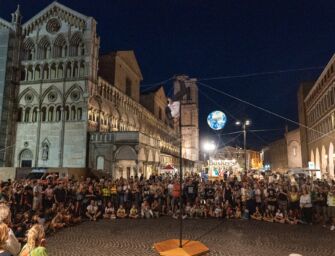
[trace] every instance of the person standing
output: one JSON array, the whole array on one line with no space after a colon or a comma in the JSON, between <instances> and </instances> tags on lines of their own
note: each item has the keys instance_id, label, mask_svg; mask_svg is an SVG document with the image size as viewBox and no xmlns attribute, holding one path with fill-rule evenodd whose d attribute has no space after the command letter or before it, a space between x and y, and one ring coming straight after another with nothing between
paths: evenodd
<instances>
[{"instance_id":1,"label":"person standing","mask_svg":"<svg viewBox=\"0 0 335 256\"><path fill-rule=\"evenodd\" d=\"M300 197L300 207L302 211L302 215L303 221L309 224L312 224L312 214L313 216L312 203L311 196L307 188L303 188L303 191L301 196Z\"/></svg>"},{"instance_id":2,"label":"person standing","mask_svg":"<svg viewBox=\"0 0 335 256\"><path fill-rule=\"evenodd\" d=\"M40 210L42 205L42 191L43 191L41 186L40 185L37 180L34 181L33 192L33 210L36 211Z\"/></svg>"}]
</instances>

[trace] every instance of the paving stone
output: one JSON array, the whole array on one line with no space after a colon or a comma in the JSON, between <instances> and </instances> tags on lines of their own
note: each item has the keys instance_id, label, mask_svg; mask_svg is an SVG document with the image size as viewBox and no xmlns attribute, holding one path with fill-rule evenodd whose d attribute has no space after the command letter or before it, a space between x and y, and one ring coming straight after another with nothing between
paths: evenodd
<instances>
[{"instance_id":1,"label":"paving stone","mask_svg":"<svg viewBox=\"0 0 335 256\"><path fill-rule=\"evenodd\" d=\"M184 221L184 239L198 239L210 248L209 256L289 256L292 252L306 256L335 256L335 233L319 226L300 225L294 226L284 224L268 223L254 221L202 219L189 219ZM141 220L118 220L112 221L86 222L79 225L62 230L48 238L47 246L49 255L62 256L96 255L107 256L149 256L159 255L151 248L155 242L179 237L178 221L167 217L163 217L159 219Z\"/></svg>"}]
</instances>

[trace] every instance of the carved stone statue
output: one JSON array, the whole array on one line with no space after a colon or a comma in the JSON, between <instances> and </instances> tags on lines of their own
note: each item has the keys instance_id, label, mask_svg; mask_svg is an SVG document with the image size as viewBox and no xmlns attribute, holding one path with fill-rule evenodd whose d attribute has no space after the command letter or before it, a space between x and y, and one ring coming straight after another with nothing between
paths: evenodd
<instances>
[{"instance_id":1,"label":"carved stone statue","mask_svg":"<svg viewBox=\"0 0 335 256\"><path fill-rule=\"evenodd\" d=\"M44 160L44 161L48 160L49 151L49 147L47 143L43 143L42 148L42 160Z\"/></svg>"}]
</instances>

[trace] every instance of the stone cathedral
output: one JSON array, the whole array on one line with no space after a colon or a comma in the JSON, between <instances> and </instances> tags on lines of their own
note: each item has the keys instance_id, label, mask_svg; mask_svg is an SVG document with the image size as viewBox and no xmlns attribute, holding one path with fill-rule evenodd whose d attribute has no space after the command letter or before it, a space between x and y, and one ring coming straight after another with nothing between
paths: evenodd
<instances>
[{"instance_id":1,"label":"stone cathedral","mask_svg":"<svg viewBox=\"0 0 335 256\"><path fill-rule=\"evenodd\" d=\"M100 39L96 31L97 23L94 18L83 15L57 2L53 2L35 16L23 23L20 8L13 13L11 22L0 18L0 163L1 167L28 168L42 168L88 170L109 174L116 178L140 175L149 176L169 164L179 167L179 153L180 133L182 134L183 162L186 170L194 170L199 154L198 97L196 79L181 75L174 78L174 92L179 91L181 81L186 85L187 92L182 101L181 132L177 121L168 120L165 113L167 98L163 86L143 88L141 93L140 84L143 79L141 71L133 51L115 51L105 55L99 56Z\"/></svg>"}]
</instances>

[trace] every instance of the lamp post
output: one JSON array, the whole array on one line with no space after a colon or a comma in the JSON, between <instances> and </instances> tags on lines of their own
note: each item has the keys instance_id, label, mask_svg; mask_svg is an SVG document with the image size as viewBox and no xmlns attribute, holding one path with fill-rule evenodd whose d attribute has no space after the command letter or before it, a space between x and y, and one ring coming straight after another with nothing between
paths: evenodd
<instances>
[{"instance_id":1,"label":"lamp post","mask_svg":"<svg viewBox=\"0 0 335 256\"><path fill-rule=\"evenodd\" d=\"M245 172L247 172L247 151L246 147L247 141L247 126L250 126L251 125L251 121L247 119L244 122L238 121L237 120L235 124L238 126L242 126L243 136L244 134L244 156L245 164L244 169L245 167Z\"/></svg>"}]
</instances>

